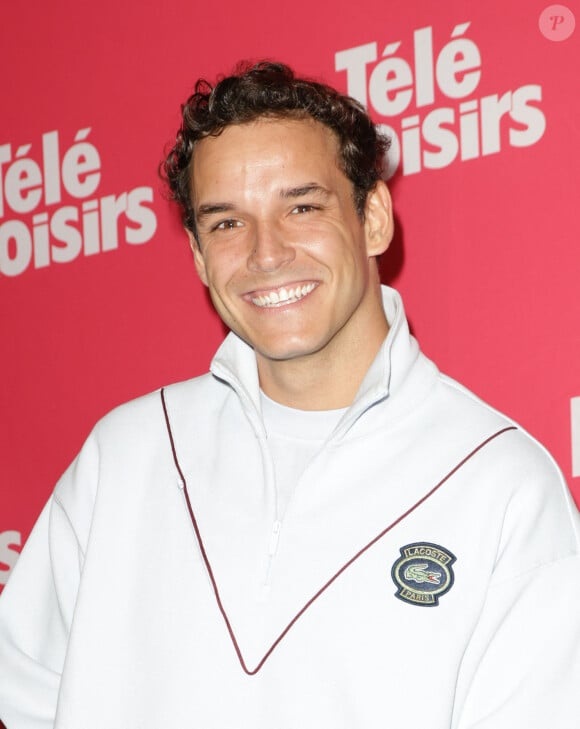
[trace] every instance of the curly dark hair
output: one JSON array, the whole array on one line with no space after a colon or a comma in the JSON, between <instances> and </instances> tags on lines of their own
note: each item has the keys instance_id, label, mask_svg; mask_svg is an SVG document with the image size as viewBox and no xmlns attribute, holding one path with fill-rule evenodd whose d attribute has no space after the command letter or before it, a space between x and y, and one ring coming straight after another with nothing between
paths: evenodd
<instances>
[{"instance_id":1,"label":"curly dark hair","mask_svg":"<svg viewBox=\"0 0 580 729\"><path fill-rule=\"evenodd\" d=\"M191 200L191 162L196 142L208 136L218 136L228 125L248 123L261 118L312 118L333 130L339 143L339 166L352 183L354 200L357 212L362 220L367 196L381 177L385 154L391 141L379 132L363 107L355 100L326 85L309 79L296 77L291 68L281 63L262 61L253 65L246 63L240 64L232 75L220 78L215 86L202 79L196 83L194 92L182 107L182 123L173 146L161 166L161 175L168 183L171 199L179 203L182 209L184 226L197 238L195 215Z\"/></svg>"}]
</instances>

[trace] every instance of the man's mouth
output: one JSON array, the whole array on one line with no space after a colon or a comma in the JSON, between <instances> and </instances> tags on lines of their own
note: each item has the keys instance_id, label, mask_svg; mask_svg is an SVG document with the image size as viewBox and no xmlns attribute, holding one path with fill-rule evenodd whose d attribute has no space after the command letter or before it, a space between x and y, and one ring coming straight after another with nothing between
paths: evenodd
<instances>
[{"instance_id":1,"label":"man's mouth","mask_svg":"<svg viewBox=\"0 0 580 729\"><path fill-rule=\"evenodd\" d=\"M306 284L289 287L284 287L250 298L253 304L261 308L266 308L279 307L297 302L312 292L318 284L311 282Z\"/></svg>"}]
</instances>

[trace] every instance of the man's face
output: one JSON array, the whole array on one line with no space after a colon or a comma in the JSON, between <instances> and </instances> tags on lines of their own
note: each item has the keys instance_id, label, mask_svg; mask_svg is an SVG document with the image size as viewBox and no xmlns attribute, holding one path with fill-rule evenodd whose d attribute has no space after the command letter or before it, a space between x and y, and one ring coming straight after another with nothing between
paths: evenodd
<instances>
[{"instance_id":1,"label":"man's face","mask_svg":"<svg viewBox=\"0 0 580 729\"><path fill-rule=\"evenodd\" d=\"M347 356L352 347L361 346L372 327L369 284L370 258L386 249L392 233L391 227L383 236L373 234L378 208L389 204L385 187L370 195L364 224L355 210L352 184L337 165L337 142L331 130L312 120L263 119L252 123L227 127L219 136L205 138L196 145L192 165L192 200L198 228L199 246L192 240L196 265L202 281L208 286L215 307L224 323L255 349L259 362L312 357L323 352Z\"/></svg>"}]
</instances>

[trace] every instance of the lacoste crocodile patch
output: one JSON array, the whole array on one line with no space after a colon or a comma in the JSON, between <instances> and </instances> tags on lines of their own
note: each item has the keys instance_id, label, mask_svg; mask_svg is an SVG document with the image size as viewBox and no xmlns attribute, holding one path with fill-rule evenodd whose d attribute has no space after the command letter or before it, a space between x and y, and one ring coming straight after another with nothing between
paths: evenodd
<instances>
[{"instance_id":1,"label":"lacoste crocodile patch","mask_svg":"<svg viewBox=\"0 0 580 729\"><path fill-rule=\"evenodd\" d=\"M418 542L400 548L400 556L393 565L391 573L394 582L397 588L396 597L411 604L429 607L438 605L440 598L452 588L454 581L452 566L457 559L450 551L438 545L425 542Z\"/></svg>"}]
</instances>

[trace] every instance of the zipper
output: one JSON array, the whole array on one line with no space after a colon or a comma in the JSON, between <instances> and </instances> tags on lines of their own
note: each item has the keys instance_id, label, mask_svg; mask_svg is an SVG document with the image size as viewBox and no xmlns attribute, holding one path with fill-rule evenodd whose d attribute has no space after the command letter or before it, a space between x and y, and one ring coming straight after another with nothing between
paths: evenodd
<instances>
[{"instance_id":1,"label":"zipper","mask_svg":"<svg viewBox=\"0 0 580 729\"><path fill-rule=\"evenodd\" d=\"M277 518L273 525L269 546L269 553L270 559L274 557L277 551L278 544L282 523Z\"/></svg>"},{"instance_id":2,"label":"zipper","mask_svg":"<svg viewBox=\"0 0 580 729\"><path fill-rule=\"evenodd\" d=\"M262 597L266 598L270 591L270 579L274 560L277 550L282 523L280 520L276 519L273 524L269 545L268 554L268 561L265 578L262 588Z\"/></svg>"}]
</instances>

